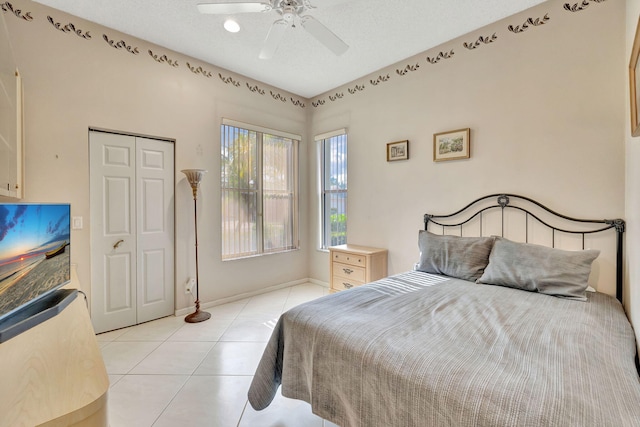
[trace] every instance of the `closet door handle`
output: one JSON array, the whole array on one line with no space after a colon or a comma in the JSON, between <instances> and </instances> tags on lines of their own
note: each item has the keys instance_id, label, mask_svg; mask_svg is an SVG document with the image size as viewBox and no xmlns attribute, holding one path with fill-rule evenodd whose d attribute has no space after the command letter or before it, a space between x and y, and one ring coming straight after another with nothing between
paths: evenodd
<instances>
[{"instance_id":1,"label":"closet door handle","mask_svg":"<svg viewBox=\"0 0 640 427\"><path fill-rule=\"evenodd\" d=\"M118 240L113 246L114 251L116 249L120 246L120 244L124 242L124 241L125 240L122 239Z\"/></svg>"}]
</instances>

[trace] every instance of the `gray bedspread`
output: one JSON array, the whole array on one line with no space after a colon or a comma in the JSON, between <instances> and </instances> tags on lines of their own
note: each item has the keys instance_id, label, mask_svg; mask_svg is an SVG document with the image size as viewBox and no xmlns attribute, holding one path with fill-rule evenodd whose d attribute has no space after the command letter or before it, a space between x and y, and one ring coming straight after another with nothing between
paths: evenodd
<instances>
[{"instance_id":1,"label":"gray bedspread","mask_svg":"<svg viewBox=\"0 0 640 427\"><path fill-rule=\"evenodd\" d=\"M261 360L249 391L249 400L254 409L263 409L270 404L280 383L284 396L309 402L314 413L341 426L381 427L410 426L640 426L640 384L634 361L636 351L634 334L618 301L602 293L589 293L586 303L514 289L472 283L419 272L407 272L347 291L327 296L292 309L281 316Z\"/></svg>"}]
</instances>

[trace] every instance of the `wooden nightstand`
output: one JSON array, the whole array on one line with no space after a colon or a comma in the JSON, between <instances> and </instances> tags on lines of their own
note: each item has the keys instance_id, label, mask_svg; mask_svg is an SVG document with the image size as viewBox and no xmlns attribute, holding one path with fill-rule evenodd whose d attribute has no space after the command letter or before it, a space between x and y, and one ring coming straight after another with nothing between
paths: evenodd
<instances>
[{"instance_id":1,"label":"wooden nightstand","mask_svg":"<svg viewBox=\"0 0 640 427\"><path fill-rule=\"evenodd\" d=\"M330 247L330 262L331 292L335 292L355 287L383 278L387 276L387 257L388 251L384 249L348 244Z\"/></svg>"}]
</instances>

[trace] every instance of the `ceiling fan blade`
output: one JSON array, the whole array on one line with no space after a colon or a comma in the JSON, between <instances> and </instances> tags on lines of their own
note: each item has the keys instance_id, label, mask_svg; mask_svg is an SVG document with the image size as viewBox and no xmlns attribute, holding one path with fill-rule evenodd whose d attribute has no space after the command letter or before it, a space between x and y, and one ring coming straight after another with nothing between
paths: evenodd
<instances>
[{"instance_id":1,"label":"ceiling fan blade","mask_svg":"<svg viewBox=\"0 0 640 427\"><path fill-rule=\"evenodd\" d=\"M348 50L349 46L325 26L310 15L306 15L301 17L302 26L314 37L320 42L337 55L341 55Z\"/></svg>"},{"instance_id":2,"label":"ceiling fan blade","mask_svg":"<svg viewBox=\"0 0 640 427\"><path fill-rule=\"evenodd\" d=\"M283 19L274 22L270 29L268 34L266 38L262 49L259 55L259 59L271 59L275 53L280 42L283 36L285 31L291 24Z\"/></svg>"},{"instance_id":3,"label":"ceiling fan blade","mask_svg":"<svg viewBox=\"0 0 640 427\"><path fill-rule=\"evenodd\" d=\"M268 3L258 1L250 2L235 2L213 3L203 3L197 4L197 8L200 13L207 14L233 14L242 13L261 12L271 10L271 5Z\"/></svg>"}]
</instances>

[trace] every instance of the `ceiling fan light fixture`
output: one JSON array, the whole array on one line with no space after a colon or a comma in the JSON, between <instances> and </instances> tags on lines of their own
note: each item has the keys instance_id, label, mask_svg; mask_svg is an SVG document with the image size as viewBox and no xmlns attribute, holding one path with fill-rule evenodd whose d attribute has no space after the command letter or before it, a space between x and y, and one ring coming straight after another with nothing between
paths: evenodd
<instances>
[{"instance_id":1,"label":"ceiling fan light fixture","mask_svg":"<svg viewBox=\"0 0 640 427\"><path fill-rule=\"evenodd\" d=\"M225 30L232 33L236 33L240 31L240 27L238 23L234 20L230 18L226 20L225 19L224 26Z\"/></svg>"}]
</instances>

